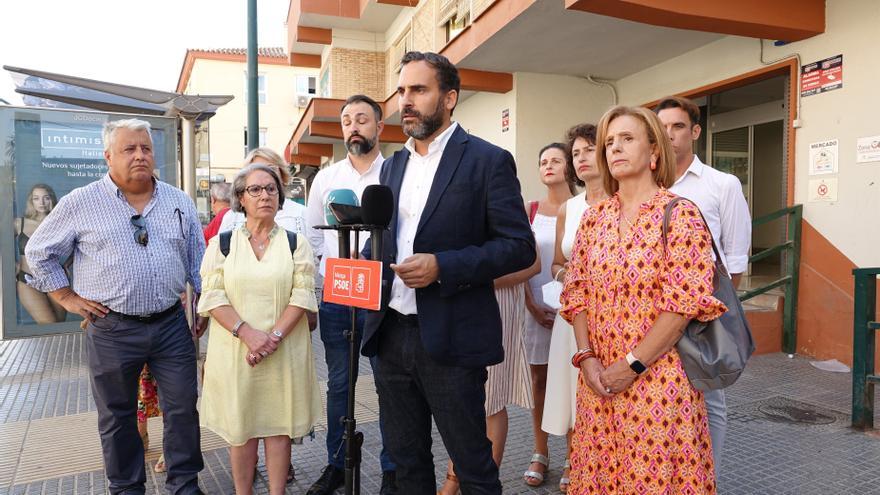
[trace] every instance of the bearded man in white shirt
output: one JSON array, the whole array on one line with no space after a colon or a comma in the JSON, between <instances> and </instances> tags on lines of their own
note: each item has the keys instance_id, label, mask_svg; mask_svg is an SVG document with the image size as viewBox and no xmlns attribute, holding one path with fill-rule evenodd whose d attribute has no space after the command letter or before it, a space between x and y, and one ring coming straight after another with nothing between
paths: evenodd
<instances>
[{"instance_id":1,"label":"bearded man in white shirt","mask_svg":"<svg viewBox=\"0 0 880 495\"><path fill-rule=\"evenodd\" d=\"M731 275L734 286L738 286L742 273L747 270L751 238L751 217L749 208L742 191L742 184L736 176L719 171L703 163L693 152L693 142L699 139L701 132L699 107L691 100L671 95L661 100L654 109L669 135L676 158L676 180L670 191L694 202L702 212L722 256L722 261ZM705 392L711 438L717 467L720 460L727 428L726 405L724 389Z\"/></svg>"},{"instance_id":2,"label":"bearded man in white shirt","mask_svg":"<svg viewBox=\"0 0 880 495\"><path fill-rule=\"evenodd\" d=\"M321 258L319 273L325 275L326 259L339 257L337 232L333 230L317 230L313 226L325 224L324 207L330 192L336 189L351 189L360 199L365 187L379 183L380 172L384 159L379 149L379 137L384 127L382 109L374 100L364 95L353 95L343 104L340 119L345 147L348 152L346 158L323 169L315 176L309 195L306 214L307 236L315 254ZM349 343L346 335L351 323L349 307L321 301L319 309L319 332L325 351L325 360L328 370L327 413L327 430L326 441L328 464L321 476L308 490L307 495L330 495L344 483L344 471L345 449L343 445L344 428L339 419L346 415L348 395ZM395 465L384 446L379 457L383 474L380 495L390 495L396 492ZM365 310L356 310L358 337L363 335ZM353 247L360 251L367 240L365 235L360 246ZM380 434L383 429L380 412Z\"/></svg>"}]
</instances>

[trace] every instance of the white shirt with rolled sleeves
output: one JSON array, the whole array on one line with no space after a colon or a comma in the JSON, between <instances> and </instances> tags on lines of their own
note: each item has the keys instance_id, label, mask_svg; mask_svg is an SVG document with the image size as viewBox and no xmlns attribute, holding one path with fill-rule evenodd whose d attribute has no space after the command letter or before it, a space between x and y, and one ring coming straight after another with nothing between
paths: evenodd
<instances>
[{"instance_id":1,"label":"white shirt with rolled sleeves","mask_svg":"<svg viewBox=\"0 0 880 495\"><path fill-rule=\"evenodd\" d=\"M324 204L330 191L337 189L350 189L354 191L359 201L366 186L379 184L380 173L384 159L380 152L367 171L362 174L355 169L347 157L342 160L320 170L313 180L308 198L306 216L306 234L315 255L321 257L319 272L322 277L325 273L326 259L339 257L337 232L333 230L316 230L313 226L326 224L324 208ZM357 248L358 252L362 251L369 234L360 233L360 244Z\"/></svg>"},{"instance_id":2,"label":"white shirt with rolled sleeves","mask_svg":"<svg viewBox=\"0 0 880 495\"><path fill-rule=\"evenodd\" d=\"M751 217L748 205L742 191L742 186L738 178L734 175L719 171L703 163L695 154L693 161L686 171L669 190L674 193L692 201L699 207L722 254L722 261L730 274L744 273L748 266L748 260L751 241Z\"/></svg>"},{"instance_id":3,"label":"white shirt with rolled sleeves","mask_svg":"<svg viewBox=\"0 0 880 495\"><path fill-rule=\"evenodd\" d=\"M446 130L435 138L429 145L427 154L423 156L415 152L414 141L411 137L405 144L410 153L400 188L397 230L397 263L401 263L414 254L413 247L416 232L437 170L447 143L458 124L454 122ZM399 313L406 315L417 314L415 289L407 287L399 276L395 275L392 284L389 307Z\"/></svg>"}]
</instances>

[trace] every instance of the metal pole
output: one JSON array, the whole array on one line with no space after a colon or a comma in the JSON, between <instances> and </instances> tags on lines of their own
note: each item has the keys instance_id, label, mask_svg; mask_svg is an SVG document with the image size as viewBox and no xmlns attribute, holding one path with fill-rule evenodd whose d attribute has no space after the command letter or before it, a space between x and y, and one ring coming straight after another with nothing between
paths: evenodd
<instances>
[{"instance_id":1,"label":"metal pole","mask_svg":"<svg viewBox=\"0 0 880 495\"><path fill-rule=\"evenodd\" d=\"M196 182L195 159L195 123L193 119L181 117L181 142L182 160L181 187L183 191L195 201L196 199Z\"/></svg>"},{"instance_id":2,"label":"metal pole","mask_svg":"<svg viewBox=\"0 0 880 495\"><path fill-rule=\"evenodd\" d=\"M259 147L259 109L258 80L257 16L257 0L248 0L248 35L247 58L248 115L247 128L247 147L249 151Z\"/></svg>"}]
</instances>

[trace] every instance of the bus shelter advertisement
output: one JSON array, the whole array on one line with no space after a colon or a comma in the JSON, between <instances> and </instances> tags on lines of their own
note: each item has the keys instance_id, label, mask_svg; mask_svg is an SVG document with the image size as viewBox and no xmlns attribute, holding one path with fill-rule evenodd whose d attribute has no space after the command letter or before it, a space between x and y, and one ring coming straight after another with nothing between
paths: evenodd
<instances>
[{"instance_id":1,"label":"bus shelter advertisement","mask_svg":"<svg viewBox=\"0 0 880 495\"><path fill-rule=\"evenodd\" d=\"M24 255L26 245L31 236L62 198L73 190L104 177L108 169L104 156L103 124L108 121L136 117L151 123L157 178L174 184L176 180L176 123L174 119L102 113L0 107L0 130L5 148L3 167L11 179L12 193L3 196L12 198L11 212L7 203L4 208L4 222L11 221L12 242L3 242L3 301L4 337L26 336L75 330L80 317L67 312L47 295L34 289L27 284L30 268ZM72 259L60 260L70 279ZM7 271L9 258L13 261L13 270Z\"/></svg>"}]
</instances>

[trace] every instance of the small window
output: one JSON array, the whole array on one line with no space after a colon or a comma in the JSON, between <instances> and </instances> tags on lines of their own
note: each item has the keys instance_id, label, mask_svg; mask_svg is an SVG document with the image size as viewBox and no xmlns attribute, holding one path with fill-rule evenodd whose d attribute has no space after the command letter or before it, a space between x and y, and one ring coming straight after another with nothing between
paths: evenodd
<instances>
[{"instance_id":1,"label":"small window","mask_svg":"<svg viewBox=\"0 0 880 495\"><path fill-rule=\"evenodd\" d=\"M267 145L267 128L260 128L259 133L258 146L263 147ZM243 135L244 137L244 156L246 156L248 152L248 134L247 127L245 127Z\"/></svg>"},{"instance_id":2,"label":"small window","mask_svg":"<svg viewBox=\"0 0 880 495\"><path fill-rule=\"evenodd\" d=\"M258 74L257 84L258 86L258 104L267 104L267 83L265 74ZM244 100L246 105L248 97L248 85L247 70L244 73Z\"/></svg>"},{"instance_id":3,"label":"small window","mask_svg":"<svg viewBox=\"0 0 880 495\"><path fill-rule=\"evenodd\" d=\"M302 95L315 96L317 93L317 78L314 76L307 76L301 75L296 77L296 89L297 95Z\"/></svg>"}]
</instances>

